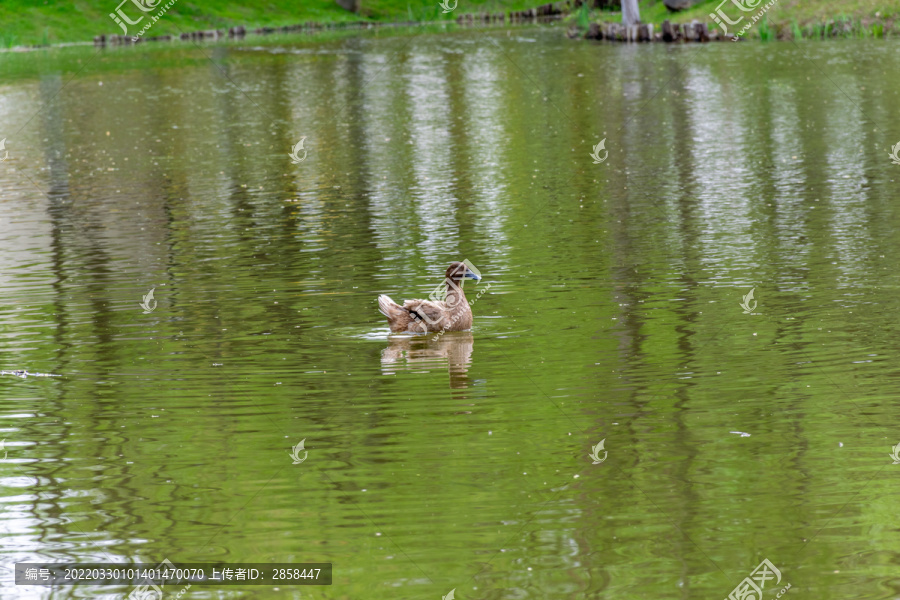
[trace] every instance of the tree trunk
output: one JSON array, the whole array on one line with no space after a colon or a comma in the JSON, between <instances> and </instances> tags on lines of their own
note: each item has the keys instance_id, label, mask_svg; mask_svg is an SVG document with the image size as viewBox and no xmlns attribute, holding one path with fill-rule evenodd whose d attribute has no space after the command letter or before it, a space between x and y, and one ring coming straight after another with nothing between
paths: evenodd
<instances>
[{"instance_id":1,"label":"tree trunk","mask_svg":"<svg viewBox=\"0 0 900 600\"><path fill-rule=\"evenodd\" d=\"M635 25L640 22L638 0L622 0L621 4L622 10L622 23L627 27Z\"/></svg>"},{"instance_id":2,"label":"tree trunk","mask_svg":"<svg viewBox=\"0 0 900 600\"><path fill-rule=\"evenodd\" d=\"M356 13L359 13L360 9L360 0L337 0L337 4L346 10Z\"/></svg>"}]
</instances>

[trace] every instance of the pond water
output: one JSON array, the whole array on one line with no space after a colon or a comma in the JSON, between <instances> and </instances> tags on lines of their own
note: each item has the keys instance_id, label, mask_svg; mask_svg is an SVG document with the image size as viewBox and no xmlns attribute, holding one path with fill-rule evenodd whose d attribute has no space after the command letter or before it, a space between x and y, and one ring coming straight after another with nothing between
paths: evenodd
<instances>
[{"instance_id":1,"label":"pond water","mask_svg":"<svg viewBox=\"0 0 900 600\"><path fill-rule=\"evenodd\" d=\"M898 274L900 169L887 155L900 138L900 45L890 41L625 46L566 40L558 27L311 39L297 37L200 47L178 44L102 50L86 47L2 56L0 126L9 158L0 164L0 308L2 316L0 395L0 526L2 598L121 598L131 587L14 587L11 572L16 562L330 562L332 586L193 586L181 598L436 599L453 592L457 599L724 598L766 558L780 573L765 583L765 597L838 599L900 598L900 521L895 508L900 470L890 456L898 441ZM475 317L473 330L433 340L390 334L375 299L428 297L451 260L471 260L484 279L465 284ZM294 165L288 153L303 138L305 159ZM20 369L59 377L15 376Z\"/></svg>"}]
</instances>

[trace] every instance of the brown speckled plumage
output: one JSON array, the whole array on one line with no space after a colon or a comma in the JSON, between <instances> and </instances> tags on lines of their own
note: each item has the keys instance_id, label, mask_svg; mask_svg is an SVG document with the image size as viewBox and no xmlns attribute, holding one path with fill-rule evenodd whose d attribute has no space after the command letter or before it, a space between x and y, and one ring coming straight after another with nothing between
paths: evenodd
<instances>
[{"instance_id":1,"label":"brown speckled plumage","mask_svg":"<svg viewBox=\"0 0 900 600\"><path fill-rule=\"evenodd\" d=\"M472 271L463 262L453 262L447 269L444 282L440 285L445 289L445 300L405 300L402 307L385 294L378 297L379 311L387 318L392 332L404 332L419 333L449 331L464 331L472 328L473 316L463 289L463 281L466 277L480 279L478 275ZM433 293L433 297L438 295Z\"/></svg>"}]
</instances>

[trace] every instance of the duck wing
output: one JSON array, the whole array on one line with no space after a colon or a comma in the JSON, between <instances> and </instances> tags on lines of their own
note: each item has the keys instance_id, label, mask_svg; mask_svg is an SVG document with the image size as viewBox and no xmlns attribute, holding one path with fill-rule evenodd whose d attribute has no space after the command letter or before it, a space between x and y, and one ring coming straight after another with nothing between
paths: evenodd
<instances>
[{"instance_id":1,"label":"duck wing","mask_svg":"<svg viewBox=\"0 0 900 600\"><path fill-rule=\"evenodd\" d=\"M426 300L406 300L403 305L412 315L430 325L436 325L440 323L448 310L444 302L438 302Z\"/></svg>"}]
</instances>

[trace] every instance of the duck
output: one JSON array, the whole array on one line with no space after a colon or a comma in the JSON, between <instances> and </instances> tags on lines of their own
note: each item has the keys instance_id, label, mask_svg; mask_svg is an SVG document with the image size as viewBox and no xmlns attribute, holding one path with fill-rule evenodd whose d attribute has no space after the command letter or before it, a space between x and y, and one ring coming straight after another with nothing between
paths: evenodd
<instances>
[{"instance_id":1,"label":"duck","mask_svg":"<svg viewBox=\"0 0 900 600\"><path fill-rule=\"evenodd\" d=\"M428 300L417 299L404 301L402 306L393 301L389 296L383 294L378 297L379 312L387 318L391 332L398 333L402 332L417 333L452 331L466 331L472 328L473 315L463 289L463 280L469 278L477 282L481 280L481 276L464 262L455 261L450 264L446 271L444 281L433 291ZM437 300L442 294L445 300Z\"/></svg>"}]
</instances>

